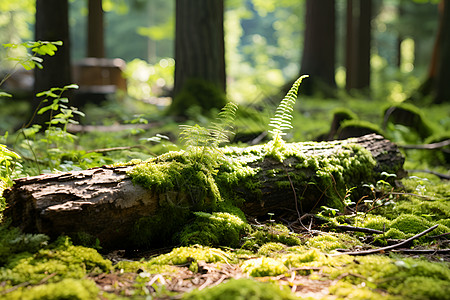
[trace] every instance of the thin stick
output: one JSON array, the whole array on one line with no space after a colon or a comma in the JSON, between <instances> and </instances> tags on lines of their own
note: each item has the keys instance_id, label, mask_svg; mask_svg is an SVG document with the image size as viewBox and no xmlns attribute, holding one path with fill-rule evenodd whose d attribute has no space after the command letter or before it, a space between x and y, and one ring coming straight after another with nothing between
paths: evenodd
<instances>
[{"instance_id":1,"label":"thin stick","mask_svg":"<svg viewBox=\"0 0 450 300\"><path fill-rule=\"evenodd\" d=\"M435 225L418 234L412 237L397 244L389 246L376 249L366 250L364 251L346 252L335 254L333 254L333 256L346 255L356 255L354 256L361 255L365 255L374 254L391 250L402 246L430 232L438 227L438 225Z\"/></svg>"},{"instance_id":2,"label":"thin stick","mask_svg":"<svg viewBox=\"0 0 450 300\"><path fill-rule=\"evenodd\" d=\"M350 231L367 233L376 234L381 234L384 232L382 231L369 228L359 227L344 225L339 225L335 228L342 230L343 231Z\"/></svg>"}]
</instances>

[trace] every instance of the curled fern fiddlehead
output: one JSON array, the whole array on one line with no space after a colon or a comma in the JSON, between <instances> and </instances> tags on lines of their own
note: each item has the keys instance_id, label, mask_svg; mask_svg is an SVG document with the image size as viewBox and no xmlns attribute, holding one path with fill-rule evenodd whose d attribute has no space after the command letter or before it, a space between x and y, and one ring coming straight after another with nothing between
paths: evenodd
<instances>
[{"instance_id":1,"label":"curled fern fiddlehead","mask_svg":"<svg viewBox=\"0 0 450 300\"><path fill-rule=\"evenodd\" d=\"M304 78L309 77L308 75L303 75L295 81L291 88L279 105L276 110L275 115L270 121L269 126L273 128L273 129L269 131L272 135L274 141L278 141L282 139L282 136L286 134L285 131L292 128L291 124L293 108L295 104L299 87L301 83Z\"/></svg>"}]
</instances>

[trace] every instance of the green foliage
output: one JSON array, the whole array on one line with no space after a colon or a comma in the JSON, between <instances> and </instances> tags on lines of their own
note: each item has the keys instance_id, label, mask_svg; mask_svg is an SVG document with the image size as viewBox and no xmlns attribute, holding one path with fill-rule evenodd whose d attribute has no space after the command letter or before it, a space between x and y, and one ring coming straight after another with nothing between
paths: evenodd
<instances>
[{"instance_id":1,"label":"green foliage","mask_svg":"<svg viewBox=\"0 0 450 300\"><path fill-rule=\"evenodd\" d=\"M74 119L76 115L81 116L85 115L75 107L70 107L66 105L70 99L63 97L63 93L70 89L78 89L77 85L73 84L58 88L52 88L46 91L38 93L36 97L44 97L40 104L52 102L36 110L35 114L41 115L49 112L49 119L43 135L38 134L42 126L35 124L30 126L32 119L28 125L21 129L20 132L24 139L21 145L26 150L34 157L36 166L40 174L40 165L42 158L51 170L59 168L66 152L62 150L71 146L77 137L67 131L68 124L78 124L78 122ZM43 157L37 155L44 153Z\"/></svg>"},{"instance_id":2,"label":"green foliage","mask_svg":"<svg viewBox=\"0 0 450 300\"><path fill-rule=\"evenodd\" d=\"M212 123L209 128L204 128L197 125L193 126L185 125L180 125L181 130L180 137L186 146L191 147L208 147L217 148L220 143L229 142L229 138L233 133L233 124L238 106L235 103L229 102L221 110L216 119L218 121Z\"/></svg>"},{"instance_id":3,"label":"green foliage","mask_svg":"<svg viewBox=\"0 0 450 300\"><path fill-rule=\"evenodd\" d=\"M296 101L298 89L301 83L304 78L308 77L307 75L303 75L295 81L290 90L282 100L276 110L275 115L271 120L269 124L273 129L269 131L273 137L272 144L268 146L271 147L274 154L278 148L283 149L283 141L282 136L286 134L285 131L292 128L291 122L293 117L293 109Z\"/></svg>"},{"instance_id":4,"label":"green foliage","mask_svg":"<svg viewBox=\"0 0 450 300\"><path fill-rule=\"evenodd\" d=\"M290 293L288 289L281 288L273 283L264 283L251 279L232 279L227 282L214 287L201 290L195 290L182 296L182 299L189 300L189 299L196 300L245 300L249 299L270 300L289 300L298 299L297 297Z\"/></svg>"},{"instance_id":5,"label":"green foliage","mask_svg":"<svg viewBox=\"0 0 450 300\"><path fill-rule=\"evenodd\" d=\"M220 212L214 212L211 214L203 212L194 212L196 219L192 224L188 224L183 230L180 235L180 240L182 245L189 245L196 244L208 246L219 246L237 247L240 241L240 237L248 226L243 220L236 216L228 213Z\"/></svg>"},{"instance_id":6,"label":"green foliage","mask_svg":"<svg viewBox=\"0 0 450 300\"><path fill-rule=\"evenodd\" d=\"M6 48L14 48L23 47L31 50L31 54L27 52L24 56L20 57L10 57L9 60L14 61L21 66L27 70L33 69L37 67L41 69L43 68L42 64L43 60L40 56L48 55L53 56L57 50L57 46L62 46L63 42L61 41L52 42L44 41L31 41L18 44L12 44L10 43L2 45ZM0 84L1 85L7 78L5 78Z\"/></svg>"},{"instance_id":7,"label":"green foliage","mask_svg":"<svg viewBox=\"0 0 450 300\"><path fill-rule=\"evenodd\" d=\"M19 229L14 227L10 227L6 224L2 224L0 227L0 267L2 267L9 262L11 258L22 253L36 253L40 249L47 245L49 239L47 235L41 234L23 234Z\"/></svg>"},{"instance_id":8,"label":"green foliage","mask_svg":"<svg viewBox=\"0 0 450 300\"><path fill-rule=\"evenodd\" d=\"M15 169L17 165L20 165L19 162L21 158L18 154L13 151L8 149L6 145L0 144L0 211L4 210L4 205L2 195L5 189L13 184L12 178Z\"/></svg>"}]
</instances>

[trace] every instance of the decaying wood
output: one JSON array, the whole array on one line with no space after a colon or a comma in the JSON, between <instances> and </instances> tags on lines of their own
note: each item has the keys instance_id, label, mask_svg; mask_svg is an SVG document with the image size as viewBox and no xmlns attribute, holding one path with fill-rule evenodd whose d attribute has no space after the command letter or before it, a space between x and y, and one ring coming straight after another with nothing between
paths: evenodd
<instances>
[{"instance_id":1,"label":"decaying wood","mask_svg":"<svg viewBox=\"0 0 450 300\"><path fill-rule=\"evenodd\" d=\"M168 193L162 195L132 183L131 179L126 173L133 166L119 167L104 166L87 170L55 174L48 174L17 179L13 187L5 191L4 195L8 206L4 213L5 217L11 220L13 226L17 226L27 232L35 232L44 233L54 237L63 234L86 233L98 238L104 248L123 248L127 246L136 221L143 217L151 217L158 213L159 203ZM404 159L394 144L380 136L371 134L363 137L308 146L303 150L307 156L328 157L342 150L343 146L351 143L360 145L369 150L377 163L374 171L380 173L385 171L402 175ZM245 200L242 210L248 215L257 216L265 215L275 209L294 210L295 206L292 187L281 189L275 185L277 179L262 175L256 178L261 181L262 197L253 195L242 187L236 188ZM300 172L286 162L282 164L276 160L266 159L252 164L260 169L259 174L266 174L268 170L282 167L289 173ZM312 187L298 197L305 201L303 206L304 212L313 207L323 195L323 189L332 187L319 187L315 193ZM305 179L305 186L294 186L298 193L302 192L308 184ZM365 178L356 178L351 184L359 183ZM310 179L316 175L302 170ZM180 193L175 191L169 193Z\"/></svg>"}]
</instances>

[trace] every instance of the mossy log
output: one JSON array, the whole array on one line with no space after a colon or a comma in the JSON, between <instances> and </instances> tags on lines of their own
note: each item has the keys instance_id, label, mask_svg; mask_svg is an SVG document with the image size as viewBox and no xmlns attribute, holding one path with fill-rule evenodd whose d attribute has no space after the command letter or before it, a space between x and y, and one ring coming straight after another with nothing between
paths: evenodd
<instances>
[{"instance_id":1,"label":"mossy log","mask_svg":"<svg viewBox=\"0 0 450 300\"><path fill-rule=\"evenodd\" d=\"M126 248L134 243L130 240L135 232L137 222L143 218L151 218L160 212L162 204L170 201L188 198L181 189L168 190L163 193L134 184L128 172L135 166L130 165L117 167L107 166L80 171L36 176L16 179L13 187L5 191L4 196L8 205L3 215L15 226L19 227L26 232L39 232L54 237L64 234L98 238L102 246L108 248ZM291 153L281 162L273 157L264 157L257 159L248 159L247 165L255 170L254 174L246 183L238 182L231 188L235 197L241 199L240 207L245 214L256 217L267 216L268 212L300 210L305 213L323 205L341 208L348 189L356 187L352 194L356 198L364 192L360 188L363 183L374 183L381 178L381 172L395 173L400 178L403 174L403 158L396 145L378 135L372 134L366 136L340 141L313 143L297 143L293 149L302 153ZM263 146L254 146L246 148L235 148L229 152L242 161L247 161L245 156L254 156ZM162 227L177 221L175 216L171 217L166 215L165 219L160 217ZM198 209L189 200L183 202L183 210ZM297 206L294 199L298 199Z\"/></svg>"}]
</instances>

